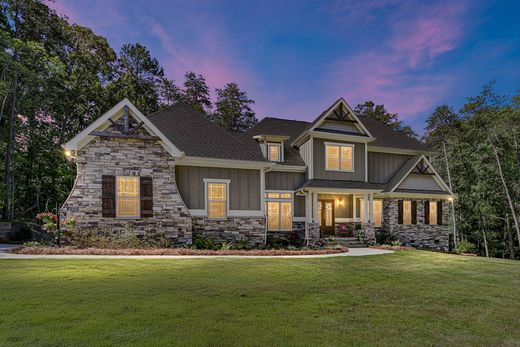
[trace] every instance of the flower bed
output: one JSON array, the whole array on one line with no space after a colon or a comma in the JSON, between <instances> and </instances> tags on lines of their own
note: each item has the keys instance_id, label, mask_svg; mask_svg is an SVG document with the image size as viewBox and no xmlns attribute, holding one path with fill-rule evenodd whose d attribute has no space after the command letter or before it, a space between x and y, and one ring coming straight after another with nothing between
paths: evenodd
<instances>
[{"instance_id":1,"label":"flower bed","mask_svg":"<svg viewBox=\"0 0 520 347\"><path fill-rule=\"evenodd\" d=\"M283 249L262 249L240 250L214 250L186 248L126 248L120 249L98 248L80 248L68 246L64 247L23 247L11 250L12 253L21 254L46 255L207 255L216 256L231 255L254 256L302 255L311 255L334 254L348 252L348 247L337 248L311 249L299 249L295 250Z\"/></svg>"}]
</instances>

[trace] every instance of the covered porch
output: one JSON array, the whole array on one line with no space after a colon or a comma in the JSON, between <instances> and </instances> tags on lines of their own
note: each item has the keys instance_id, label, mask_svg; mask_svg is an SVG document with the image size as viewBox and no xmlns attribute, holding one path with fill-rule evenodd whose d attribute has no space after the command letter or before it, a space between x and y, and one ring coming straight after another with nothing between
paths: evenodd
<instances>
[{"instance_id":1,"label":"covered porch","mask_svg":"<svg viewBox=\"0 0 520 347\"><path fill-rule=\"evenodd\" d=\"M375 235L374 228L382 226L382 199L374 199L374 195L380 192L380 190L374 189L339 189L309 188L305 191L306 221L306 235L307 239L311 239L331 237L342 238L360 238L367 239L369 244L375 241Z\"/></svg>"}]
</instances>

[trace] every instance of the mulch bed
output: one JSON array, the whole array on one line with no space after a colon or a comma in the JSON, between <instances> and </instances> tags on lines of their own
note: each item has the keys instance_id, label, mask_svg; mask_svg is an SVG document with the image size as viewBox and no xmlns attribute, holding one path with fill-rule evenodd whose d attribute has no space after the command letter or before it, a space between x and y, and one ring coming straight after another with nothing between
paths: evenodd
<instances>
[{"instance_id":1,"label":"mulch bed","mask_svg":"<svg viewBox=\"0 0 520 347\"><path fill-rule=\"evenodd\" d=\"M417 248L406 246L400 246L382 245L378 245L376 246L370 246L370 248L380 249L385 250L392 250L396 251L405 250L414 250Z\"/></svg>"},{"instance_id":2,"label":"mulch bed","mask_svg":"<svg viewBox=\"0 0 520 347\"><path fill-rule=\"evenodd\" d=\"M266 256L289 255L309 255L334 254L348 252L348 248L344 247L339 249L320 249L298 250L276 249L268 249L264 250L260 249L246 250L213 250L182 248L164 248L134 249L115 249L93 248L79 248L68 246L59 248L57 247L23 247L11 250L10 252L18 254L45 255L208 255L217 256L230 255L253 256Z\"/></svg>"}]
</instances>

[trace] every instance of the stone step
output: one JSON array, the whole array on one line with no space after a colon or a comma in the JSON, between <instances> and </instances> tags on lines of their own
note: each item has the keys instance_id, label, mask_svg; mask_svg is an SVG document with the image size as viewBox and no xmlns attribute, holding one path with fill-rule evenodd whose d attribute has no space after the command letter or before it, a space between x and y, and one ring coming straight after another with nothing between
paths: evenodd
<instances>
[{"instance_id":1,"label":"stone step","mask_svg":"<svg viewBox=\"0 0 520 347\"><path fill-rule=\"evenodd\" d=\"M358 238L352 237L345 237L343 238L337 238L335 239L336 243L350 248L360 248L365 247L363 241L356 239Z\"/></svg>"}]
</instances>

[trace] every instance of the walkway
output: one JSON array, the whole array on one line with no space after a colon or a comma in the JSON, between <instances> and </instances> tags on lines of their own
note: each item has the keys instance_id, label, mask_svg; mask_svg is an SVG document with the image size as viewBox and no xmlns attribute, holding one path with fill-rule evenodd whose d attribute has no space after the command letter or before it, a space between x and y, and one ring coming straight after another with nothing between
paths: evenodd
<instances>
[{"instance_id":1,"label":"walkway","mask_svg":"<svg viewBox=\"0 0 520 347\"><path fill-rule=\"evenodd\" d=\"M362 256L386 254L392 253L394 251L369 248L354 248L348 250L350 252L333 254L309 255L300 255L268 256L244 256L240 255L218 256L212 256L202 255L198 256L192 255L179 256L175 255L100 255L37 255L15 254L4 252L8 249L18 247L15 245L0 244L0 260L3 259L212 259L217 258L224 259L228 258L237 259L281 258L301 259L299 258L326 258L346 256Z\"/></svg>"}]
</instances>

